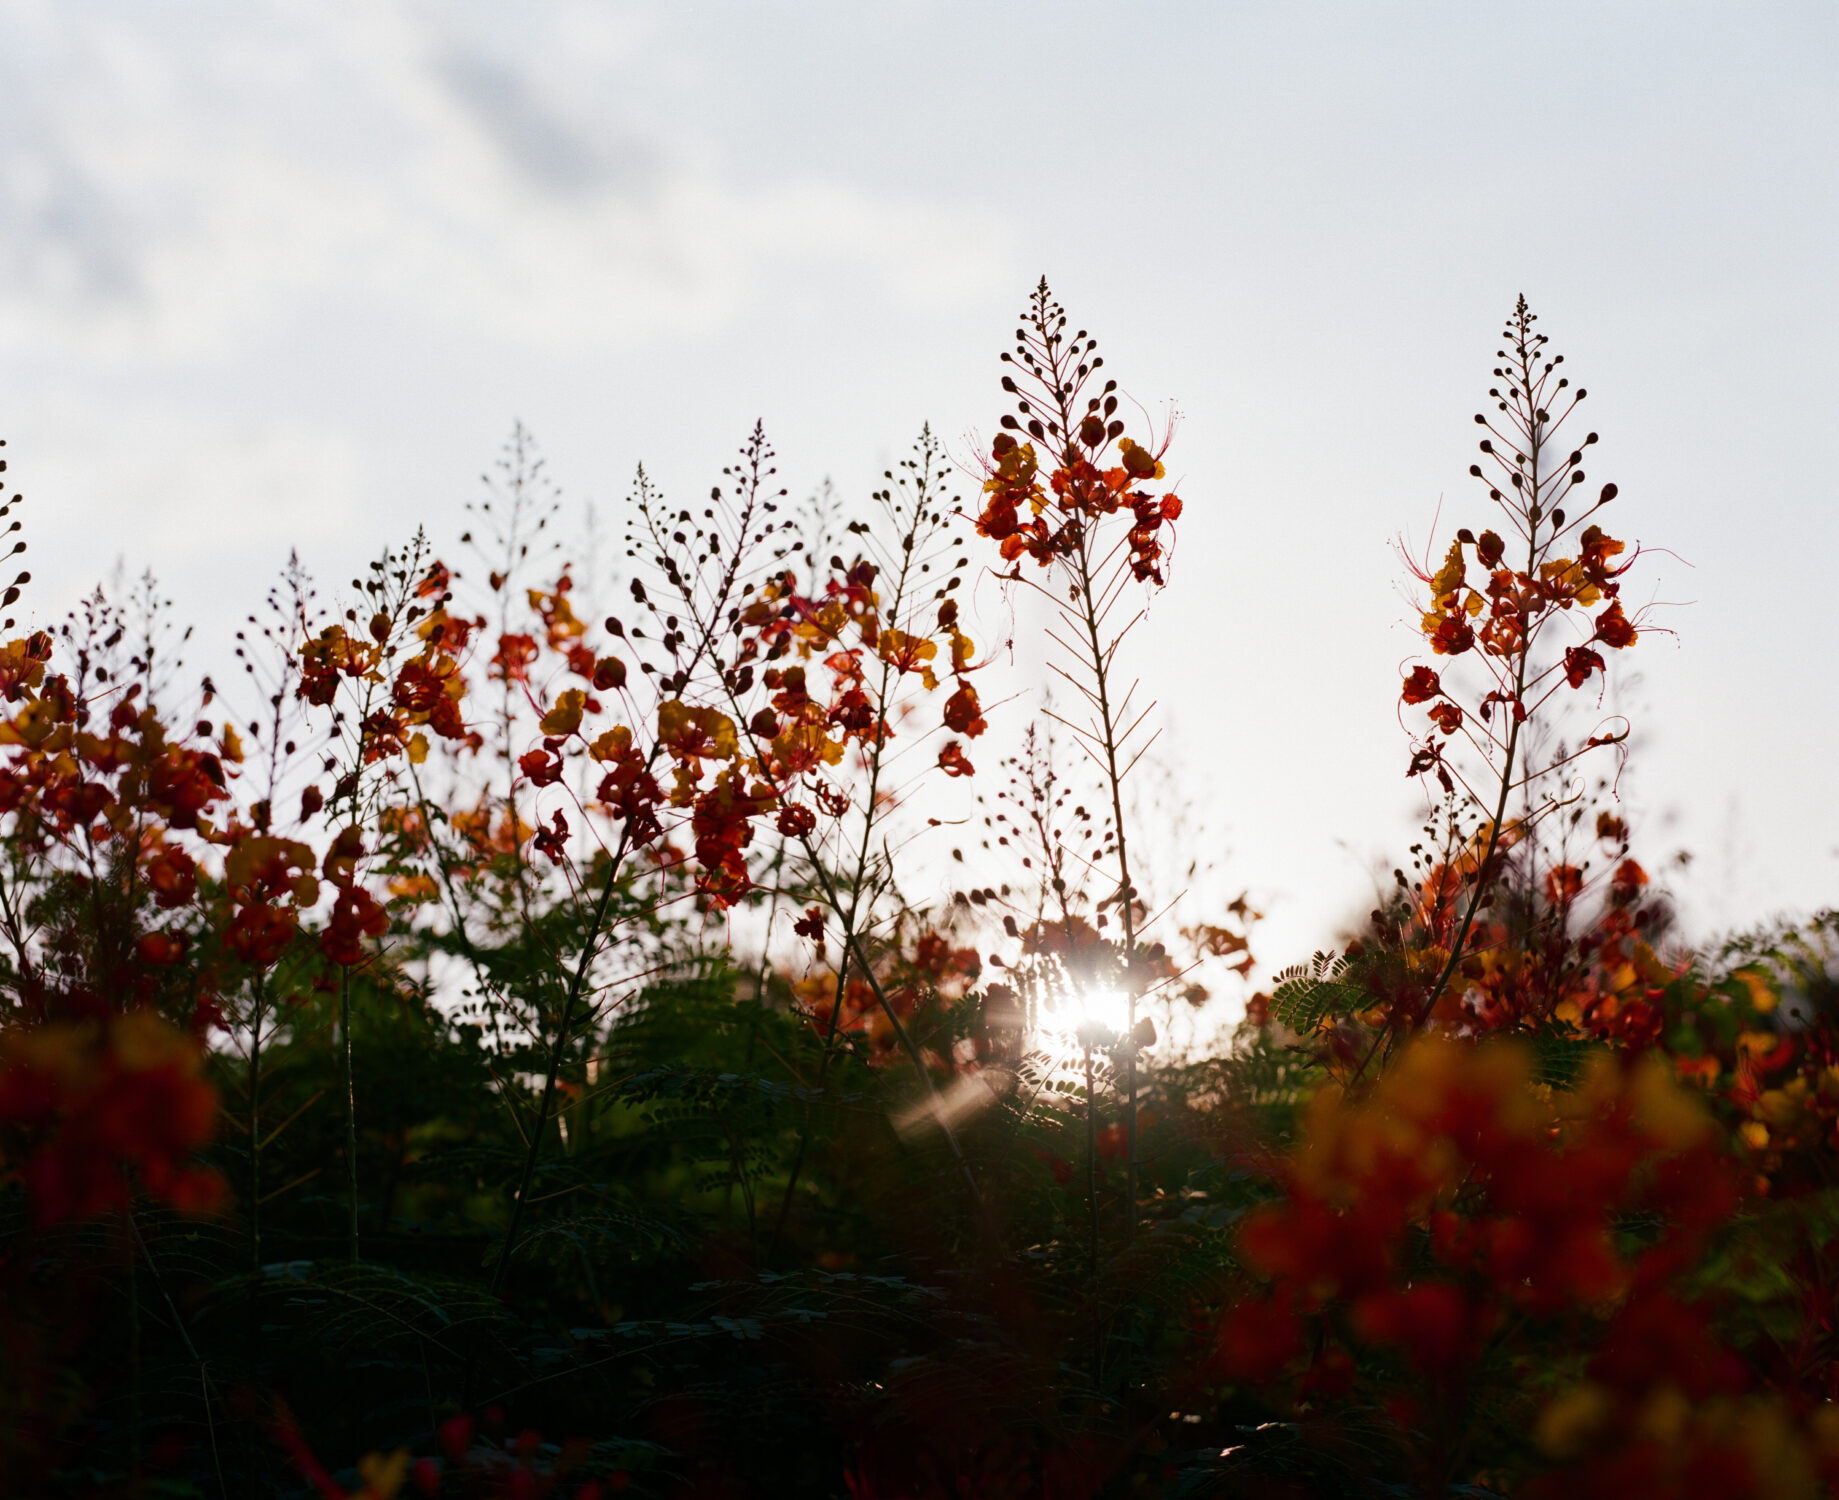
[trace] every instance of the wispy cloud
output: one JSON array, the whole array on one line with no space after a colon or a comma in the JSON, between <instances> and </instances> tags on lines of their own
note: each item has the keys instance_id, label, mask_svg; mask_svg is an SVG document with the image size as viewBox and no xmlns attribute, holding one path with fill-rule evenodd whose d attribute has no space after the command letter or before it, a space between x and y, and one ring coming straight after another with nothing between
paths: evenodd
<instances>
[{"instance_id":1,"label":"wispy cloud","mask_svg":"<svg viewBox=\"0 0 1839 1500\"><path fill-rule=\"evenodd\" d=\"M250 335L334 297L386 303L393 311L546 346L709 328L790 263L870 275L898 296L936 300L1001 274L1006 230L986 213L816 177L736 182L715 158L621 105L648 61L645 29L562 5L512 46L463 7L303 7L270 1L182 12L123 3L73 9L47 0L20 0L0 18L0 344L126 359L225 355Z\"/></svg>"}]
</instances>

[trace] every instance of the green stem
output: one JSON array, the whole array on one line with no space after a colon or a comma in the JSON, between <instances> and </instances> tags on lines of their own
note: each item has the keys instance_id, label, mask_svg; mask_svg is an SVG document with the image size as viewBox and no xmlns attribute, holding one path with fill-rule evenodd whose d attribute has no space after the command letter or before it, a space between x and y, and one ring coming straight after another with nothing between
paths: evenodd
<instances>
[{"instance_id":1,"label":"green stem","mask_svg":"<svg viewBox=\"0 0 1839 1500\"><path fill-rule=\"evenodd\" d=\"M807 1097L798 1142L768 1249L769 1262L776 1256L808 1149L810 1136L810 1114L812 1099L822 1095L831 1063L837 1052L836 1041L852 949L846 940L838 971L838 978L831 1014L823 1041L819 1068L814 1088Z\"/></svg>"},{"instance_id":2,"label":"green stem","mask_svg":"<svg viewBox=\"0 0 1839 1500\"><path fill-rule=\"evenodd\" d=\"M1109 655L1101 642L1099 598L1095 593L1090 553L1092 530L1084 528L1076 555L1081 623L1086 632L1105 758L1104 766L1111 800L1119 869L1118 908L1124 935L1127 1024L1124 1044L1126 1082L1125 1096L1127 1242L1134 1243L1137 1230L1138 1150L1137 1015L1138 996L1134 971L1136 891L1129 866L1127 837L1121 794L1124 772L1119 770L1119 737L1109 693ZM1070 407L1062 415L1063 431L1073 431Z\"/></svg>"},{"instance_id":3,"label":"green stem","mask_svg":"<svg viewBox=\"0 0 1839 1500\"><path fill-rule=\"evenodd\" d=\"M339 1001L340 1039L345 1099L345 1142L347 1162L348 1228L348 1254L353 1263L360 1259L359 1193L351 996L349 968L341 966Z\"/></svg>"},{"instance_id":4,"label":"green stem","mask_svg":"<svg viewBox=\"0 0 1839 1500\"><path fill-rule=\"evenodd\" d=\"M1089 1225L1089 1271L1093 1280L1097 1277L1100 1259L1100 1232L1097 1187L1097 1156L1096 1092L1092 1048L1087 1041L1083 1046L1087 1148L1087 1186Z\"/></svg>"},{"instance_id":5,"label":"green stem","mask_svg":"<svg viewBox=\"0 0 1839 1500\"><path fill-rule=\"evenodd\" d=\"M1475 873L1475 886L1445 962L1426 999L1413 1018L1409 1031L1415 1033L1426 1025L1460 965L1470 930L1491 885L1490 869L1499 845L1506 806L1511 794L1518 743L1524 722L1522 706L1531 656L1534 622L1527 617L1518 649L1513 702L1505 706L1513 716L1501 769L1499 790L1483 853ZM1532 408L1528 418L1529 501L1527 539L1528 545L1527 574L1537 573L1541 493L1540 471L1544 436L1540 430L1540 414L1534 404L1531 363L1525 343L1521 343L1520 354L1522 387ZM1383 1031L1368 1051L1354 1077L1362 1075L1386 1035Z\"/></svg>"},{"instance_id":6,"label":"green stem","mask_svg":"<svg viewBox=\"0 0 1839 1500\"><path fill-rule=\"evenodd\" d=\"M257 1366L260 1350L260 1302L262 1271L261 1233L260 1123L261 1119L260 1068L263 1015L265 995L264 977L259 971L252 982L252 1019L247 1079L249 1180L248 1196L249 1284L246 1313L247 1362L252 1373Z\"/></svg>"},{"instance_id":7,"label":"green stem","mask_svg":"<svg viewBox=\"0 0 1839 1500\"><path fill-rule=\"evenodd\" d=\"M940 1128L959 1167L973 1202L981 1213L983 1206L982 1195L958 1137L946 1115L941 1097L920 1049L888 998L864 951L858 934L849 931L845 936L848 947L854 951L857 963L879 1006L906 1052L927 1093L933 1119ZM827 904L841 916L841 903L834 885L810 844L810 836L805 834L804 839Z\"/></svg>"},{"instance_id":8,"label":"green stem","mask_svg":"<svg viewBox=\"0 0 1839 1500\"><path fill-rule=\"evenodd\" d=\"M1138 1144L1137 1021L1138 995L1134 970L1136 890L1131 875L1121 789L1125 773L1119 766L1120 737L1109 692L1110 655L1121 641L1121 633L1107 651L1101 639L1101 591L1095 592L1092 552L1094 527L1082 521L1077 548L1073 551L1076 599L1088 649L1104 758L1104 767L1111 801L1119 870L1118 905L1124 935L1127 1029L1124 1037L1127 1243L1134 1243L1137 1234ZM1061 346L1044 321L1038 325L1049 354L1050 388L1058 408L1058 434L1069 463L1075 455L1072 446L1079 424L1072 397L1086 371L1082 367L1076 379Z\"/></svg>"},{"instance_id":9,"label":"green stem","mask_svg":"<svg viewBox=\"0 0 1839 1500\"><path fill-rule=\"evenodd\" d=\"M225 1484L216 1436L214 1416L214 1397L208 1366L200 1354L178 1309L159 1274L157 1265L133 1215L130 1210L127 1220L135 1241L165 1302L174 1326L198 1370L203 1398L208 1438L220 1496L227 1500L230 1492ZM139 1424L138 1381L137 1375L135 1416L137 1467L138 1463ZM138 1334L138 1318L135 1326Z\"/></svg>"},{"instance_id":10,"label":"green stem","mask_svg":"<svg viewBox=\"0 0 1839 1500\"><path fill-rule=\"evenodd\" d=\"M862 837L856 867L856 877L847 914L838 912L844 931L844 949L839 965L832 1009L816 1086L821 1092L835 1049L835 1042L846 991L846 982L862 891L865 884L882 760L882 745L878 737L871 763ZM810 1104L808 1099L793 1160L768 1253L776 1252L807 1153L810 1129ZM884 665L881 676L881 703L886 703L888 668ZM815 865L816 852L806 840L806 850ZM784 843L780 844L780 857L783 861ZM730 706L739 707L730 696Z\"/></svg>"},{"instance_id":11,"label":"green stem","mask_svg":"<svg viewBox=\"0 0 1839 1500\"><path fill-rule=\"evenodd\" d=\"M615 889L630 830L623 835L609 864L569 986L556 1035L550 1047L538 1115L532 1128L502 1249L491 1278L490 1289L495 1297L502 1291L521 1232L526 1203L554 1103L561 1060L575 1024L576 1011Z\"/></svg>"},{"instance_id":12,"label":"green stem","mask_svg":"<svg viewBox=\"0 0 1839 1500\"><path fill-rule=\"evenodd\" d=\"M130 1251L128 1280L129 1306L129 1390L130 1400L129 1455L130 1494L138 1497L142 1489L143 1419L142 1372L142 1337L138 1281L138 1254Z\"/></svg>"},{"instance_id":13,"label":"green stem","mask_svg":"<svg viewBox=\"0 0 1839 1500\"><path fill-rule=\"evenodd\" d=\"M261 1143L260 1130L260 1064L264 998L263 978L259 973L252 982L253 1010L247 1075L249 1180L248 1210L251 1273L259 1276L261 1264L260 1226L260 1188L259 1155Z\"/></svg>"}]
</instances>

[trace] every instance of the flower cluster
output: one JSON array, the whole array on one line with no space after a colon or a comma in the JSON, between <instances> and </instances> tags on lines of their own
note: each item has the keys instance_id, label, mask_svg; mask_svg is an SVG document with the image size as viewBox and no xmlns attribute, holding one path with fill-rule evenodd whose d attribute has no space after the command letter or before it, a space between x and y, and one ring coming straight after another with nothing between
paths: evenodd
<instances>
[{"instance_id":1,"label":"flower cluster","mask_svg":"<svg viewBox=\"0 0 1839 1500\"><path fill-rule=\"evenodd\" d=\"M1523 725L1562 689L1581 690L1607 673L1602 649L1620 650L1635 644L1639 634L1620 597L1623 576L1635 559L1620 560L1627 547L1590 520L1617 496L1617 485L1603 484L1595 501L1568 511L1571 494L1584 483L1583 452L1599 440L1594 432L1567 448L1560 433L1586 393L1557 372L1563 356L1549 356L1523 297L1507 327L1493 396L1499 417L1475 416L1489 434L1479 445L1490 470L1471 464L1470 474L1484 481L1506 531L1459 529L1440 567L1412 560L1411 571L1428 593L1418 625L1434 656L1483 663L1478 695L1464 693L1428 663L1410 666L1400 690L1401 706L1423 709L1431 727L1415 740L1408 775L1434 774L1447 793L1459 785L1480 805L1492 807L1491 790L1449 748L1459 742L1500 778L1512 779ZM1575 624L1569 644L1541 649L1548 627L1560 619ZM1623 741L1623 731L1598 731L1582 748ZM1535 773L1541 775L1576 757L1574 752Z\"/></svg>"},{"instance_id":2,"label":"flower cluster","mask_svg":"<svg viewBox=\"0 0 1839 1500\"><path fill-rule=\"evenodd\" d=\"M988 498L976 524L979 533L997 542L1002 560L1011 563L1025 554L1043 568L1078 551L1086 530L1102 518L1123 513L1131 520L1125 539L1132 575L1141 582L1163 585L1161 528L1181 517L1182 501L1172 492L1157 496L1139 486L1165 478L1162 456L1122 436L1123 422L1103 419L1116 410L1115 382L1107 382L1104 396L1088 398L1094 412L1080 424L1043 489L1035 446L1002 432L993 440L984 491ZM1100 467L1115 441L1118 462Z\"/></svg>"},{"instance_id":3,"label":"flower cluster","mask_svg":"<svg viewBox=\"0 0 1839 1500\"><path fill-rule=\"evenodd\" d=\"M896 1060L900 1043L895 1023L910 1025L930 1006L941 1012L964 999L981 974L982 962L975 947L954 944L948 934L928 928L911 935L893 934L895 942L881 944L875 978L889 1008L884 1011L869 980L856 972L833 973L819 966L789 984L802 1015L821 1036L859 1038L866 1047L870 1065L885 1066ZM931 1053L926 1060L935 1068L950 1067L950 1059ZM821 934L821 922L812 929Z\"/></svg>"},{"instance_id":4,"label":"flower cluster","mask_svg":"<svg viewBox=\"0 0 1839 1500\"><path fill-rule=\"evenodd\" d=\"M147 1010L112 1017L0 1032L0 1174L22 1178L29 1192L34 1221L42 1226L129 1207L135 1192L192 1213L214 1209L223 1200L224 1184L216 1172L196 1164L194 1155L213 1139L218 1105L217 1091L201 1075L203 1052L198 1043Z\"/></svg>"},{"instance_id":5,"label":"flower cluster","mask_svg":"<svg viewBox=\"0 0 1839 1500\"><path fill-rule=\"evenodd\" d=\"M1839 1459L1839 1422L1800 1429L1790 1407L1750 1397L1748 1369L1714 1333L1708 1309L1683 1295L1681 1281L1736 1203L1737 1187L1712 1118L1660 1055L1597 1055L1571 1090L1540 1084L1531 1049L1509 1041L1467 1043L1431 1036L1409 1045L1363 1097L1325 1089L1308 1110L1302 1142L1283 1166L1281 1199L1251 1213L1239 1227L1239 1256L1266 1288L1232 1307L1220 1328L1217 1359L1228 1378L1262 1383L1286 1377L1304 1401L1378 1400L1403 1430L1460 1435L1477 1416L1488 1382L1521 1379L1551 1331L1584 1358L1585 1378L1545 1404L1535 1427L1549 1461L1576 1466L1588 1493L1777 1494L1763 1480L1777 1470L1808 1476ZM1693 1462L1736 1477L1718 1488L1687 1489Z\"/></svg>"},{"instance_id":6,"label":"flower cluster","mask_svg":"<svg viewBox=\"0 0 1839 1500\"><path fill-rule=\"evenodd\" d=\"M1510 821L1495 837L1490 871L1491 899L1470 923L1469 942L1436 1000L1434 1012L1426 1009L1461 929L1466 898L1474 892L1487 842L1485 832L1444 830L1441 849L1414 844L1415 882L1398 873L1401 890L1389 905L1373 912L1369 930L1347 950L1358 963L1365 994L1351 1012L1365 1025L1403 1033L1422 1018L1454 1032L1489 1035L1558 1030L1618 1044L1644 1046L1657 1040L1664 1017L1664 991L1680 977L1678 965L1663 961L1657 951L1673 915L1641 863L1630 855L1626 825L1611 813L1598 814L1591 839L1581 808L1570 817L1566 841L1553 854L1539 825Z\"/></svg>"},{"instance_id":7,"label":"flower cluster","mask_svg":"<svg viewBox=\"0 0 1839 1500\"><path fill-rule=\"evenodd\" d=\"M833 774L851 750L869 754L897 736L895 704L910 686L932 695L949 679L952 686L940 713L945 730L971 740L988 727L970 674L976 670L974 642L960 627L958 601L946 596L932 613L896 622L885 617L876 564L861 558L845 570L837 557L831 575L815 593L801 592L796 573L788 569L771 579L741 617L750 630L738 658L743 669L760 664L760 685L770 696L746 723L762 772L777 792L778 832L794 839L810 836L820 814L834 820L850 807L849 795ZM972 767L955 738L940 751L939 762L950 776L970 774Z\"/></svg>"},{"instance_id":8,"label":"flower cluster","mask_svg":"<svg viewBox=\"0 0 1839 1500\"><path fill-rule=\"evenodd\" d=\"M978 533L994 541L1004 562L1018 565L1024 555L1045 569L1058 562L1089 570L1096 565L1092 534L1107 517L1122 516L1129 522L1122 543L1131 576L1139 582L1163 586L1164 530L1182 516L1182 501L1172 490L1158 495L1146 487L1166 477L1167 436L1155 447L1140 445L1125 435L1115 380L1106 380L1096 396L1086 392L1105 362L1085 330L1066 336L1066 318L1043 281L1035 292L1014 352L1002 355L1022 376L1004 375L1003 388L1016 398L1015 412L1006 413L985 461L984 508L975 520ZM1037 443L1050 455L1044 483Z\"/></svg>"},{"instance_id":9,"label":"flower cluster","mask_svg":"<svg viewBox=\"0 0 1839 1500\"><path fill-rule=\"evenodd\" d=\"M487 661L473 662L465 647L486 621L458 616L451 604L457 575L435 563L420 592L433 606L415 627L423 649L394 672L389 723L378 725L378 743L420 765L431 748L418 726L433 728L459 760L479 755L489 730L543 810L529 819L490 800L453 820L469 868L506 856L519 861L526 845L562 866L584 848L676 861L673 839L687 834L700 893L717 907L732 905L753 889L750 852L763 825L792 842L815 839L858 803L851 781L860 763L897 735L909 685L930 695L949 683L940 719L947 732L970 740L987 727L971 676L976 648L959 625L952 577L921 614L904 575L890 596L880 566L864 557L794 568L782 546L754 577L753 555L777 534L770 451L758 432L703 515L670 510L642 478L635 500L630 552L650 563L654 581L634 577L629 589L651 630L606 617L604 641L577 612L571 569L523 593L528 612L511 608L509 573L490 573L502 617ZM377 648L353 652L343 633L309 642L301 690L326 698L330 674L372 672L397 626L382 613L374 623ZM910 517L903 560L940 515L924 497ZM950 775L972 770L958 738L938 757ZM496 728L463 712L493 694L501 700ZM468 675L482 670L488 681L468 687ZM413 842L427 855L426 829Z\"/></svg>"}]
</instances>

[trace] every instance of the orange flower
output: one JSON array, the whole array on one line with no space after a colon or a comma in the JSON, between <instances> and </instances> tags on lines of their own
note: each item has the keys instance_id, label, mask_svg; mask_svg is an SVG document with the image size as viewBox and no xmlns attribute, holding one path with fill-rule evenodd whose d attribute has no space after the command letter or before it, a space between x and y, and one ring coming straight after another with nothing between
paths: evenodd
<instances>
[{"instance_id":1,"label":"orange flower","mask_svg":"<svg viewBox=\"0 0 1839 1500\"><path fill-rule=\"evenodd\" d=\"M6 1127L0 1162L25 1179L35 1222L46 1225L127 1207L134 1188L187 1212L214 1209L224 1194L220 1177L190 1160L211 1139L217 1111L217 1093L200 1075L203 1055L197 1043L150 1012L136 1011L98 1023L64 1024L0 1035L0 1126Z\"/></svg>"}]
</instances>

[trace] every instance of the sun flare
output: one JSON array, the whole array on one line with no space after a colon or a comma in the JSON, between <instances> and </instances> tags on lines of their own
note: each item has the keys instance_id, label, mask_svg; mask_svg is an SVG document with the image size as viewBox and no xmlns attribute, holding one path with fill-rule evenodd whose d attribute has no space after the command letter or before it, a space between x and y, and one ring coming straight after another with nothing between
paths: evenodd
<instances>
[{"instance_id":1,"label":"sun flare","mask_svg":"<svg viewBox=\"0 0 1839 1500\"><path fill-rule=\"evenodd\" d=\"M1130 1030L1130 999L1124 992L1118 989L1074 987L1062 993L1052 1002L1043 1028L1059 1037L1075 1041L1083 1032L1096 1031L1120 1037Z\"/></svg>"}]
</instances>

